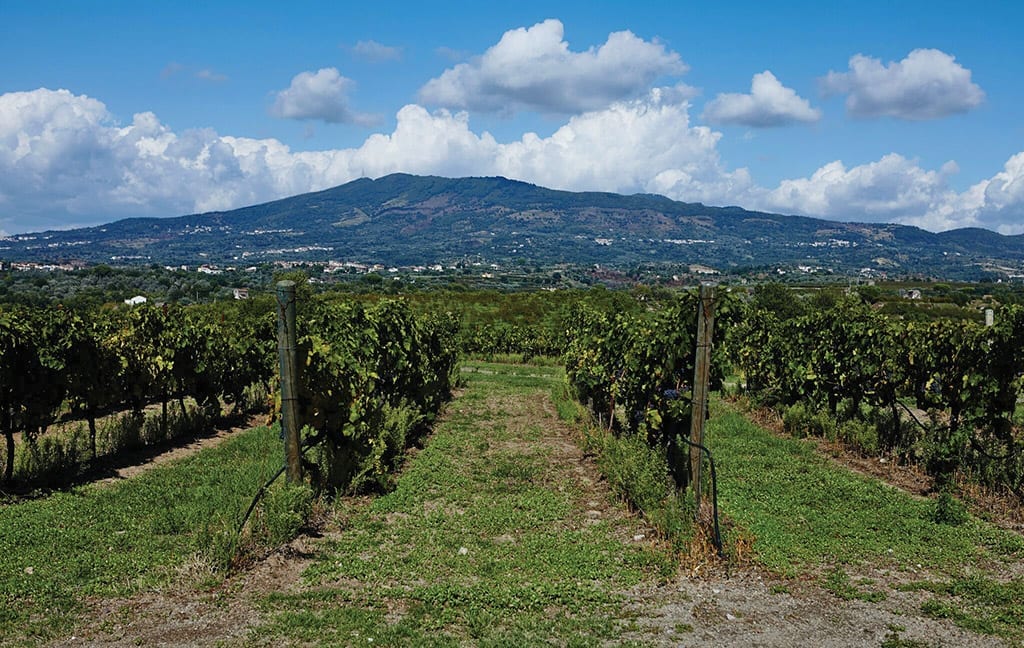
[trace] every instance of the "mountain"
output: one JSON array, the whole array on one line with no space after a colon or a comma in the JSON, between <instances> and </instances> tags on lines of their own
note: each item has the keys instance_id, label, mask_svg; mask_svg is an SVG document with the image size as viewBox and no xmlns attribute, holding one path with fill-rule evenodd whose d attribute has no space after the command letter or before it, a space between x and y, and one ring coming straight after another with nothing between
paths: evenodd
<instances>
[{"instance_id":1,"label":"mountain","mask_svg":"<svg viewBox=\"0 0 1024 648\"><path fill-rule=\"evenodd\" d=\"M363 178L337 187L235 210L166 218L133 218L96 227L9 237L0 241L0 259L7 261L64 262L254 265L279 260L333 260L401 266L446 263L466 259L501 264L567 264L627 267L650 263L697 264L721 270L749 267L802 266L849 273L868 268L893 274L924 274L954 279L1019 273L1024 261L1024 236L1004 236L982 229L962 229L935 234L915 227L889 224L847 223L674 201L659 195L558 191L499 177L454 179L396 174L373 180Z\"/></svg>"}]
</instances>

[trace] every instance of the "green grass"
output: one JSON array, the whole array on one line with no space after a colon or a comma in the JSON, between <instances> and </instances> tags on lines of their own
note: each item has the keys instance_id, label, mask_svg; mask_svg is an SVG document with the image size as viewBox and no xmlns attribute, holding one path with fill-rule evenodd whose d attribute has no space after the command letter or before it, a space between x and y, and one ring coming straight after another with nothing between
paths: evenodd
<instances>
[{"instance_id":1,"label":"green grass","mask_svg":"<svg viewBox=\"0 0 1024 648\"><path fill-rule=\"evenodd\" d=\"M198 560L212 572L228 560L236 547L234 530L256 489L280 466L282 454L277 434L264 427L241 434L219 446L116 484L79 487L36 499L0 505L0 644L36 642L68 628L82 610L80 601L87 596L124 596L142 588L164 584L176 576L176 567ZM295 521L264 518L275 541L293 531ZM283 491L270 497L284 509L296 506L295 493Z\"/></svg>"},{"instance_id":2,"label":"green grass","mask_svg":"<svg viewBox=\"0 0 1024 648\"><path fill-rule=\"evenodd\" d=\"M352 509L346 514L342 532L326 545L305 575L306 592L268 597L264 604L266 624L256 630L254 640L316 643L326 645L369 643L380 645L547 645L552 639L566 645L598 645L617 636L622 621L623 590L652 575L673 573L675 568L668 554L623 543L622 521L603 520L590 524L584 514L593 493L583 492L569 469L552 460L549 445L539 442L546 430L522 410L548 394L559 373L553 368L471 363L465 368L466 392L454 402L424 449L408 464L393 492Z\"/></svg>"},{"instance_id":3,"label":"green grass","mask_svg":"<svg viewBox=\"0 0 1024 648\"><path fill-rule=\"evenodd\" d=\"M916 498L899 490L836 465L815 452L813 444L802 440L776 437L748 421L726 403L718 401L706 435L718 467L720 506L732 519L752 533L758 560L773 570L790 575L811 572L820 566L840 564L867 564L896 569L952 572L961 566L1024 558L1024 539L971 518L959 526L934 522L935 505L929 500Z\"/></svg>"},{"instance_id":4,"label":"green grass","mask_svg":"<svg viewBox=\"0 0 1024 648\"><path fill-rule=\"evenodd\" d=\"M725 403L718 403L708 431L708 442L718 462L720 504L734 520L754 534L757 559L771 569L789 575L818 574L824 587L843 600L884 601L887 587L865 579L852 580L849 573L864 565L923 574L927 578L895 588L928 591L934 595L920 608L926 616L949 619L969 631L1017 639L1024 633L1024 579L1001 580L994 576L1003 562L1019 562L1024 556L1024 537L985 523L958 509L953 523L943 523L950 515L938 515L951 504L919 498L836 465L816 452L812 443L798 439L779 438L751 423ZM882 644L888 646L917 646L921 643L904 639L894 629Z\"/></svg>"},{"instance_id":5,"label":"green grass","mask_svg":"<svg viewBox=\"0 0 1024 648\"><path fill-rule=\"evenodd\" d=\"M900 589L911 591L922 589L936 595L922 604L922 613L935 618L948 618L965 629L984 634L992 634L1019 640L1024 628L1024 579L1018 577L1004 582L979 574L966 576L955 576L946 581L919 581L903 585Z\"/></svg>"},{"instance_id":6,"label":"green grass","mask_svg":"<svg viewBox=\"0 0 1024 648\"><path fill-rule=\"evenodd\" d=\"M629 541L633 524L619 514L588 518L588 509L616 510L576 478L555 445L544 441L556 423L547 411L556 410L562 419L582 424L583 412L566 394L561 371L556 367L470 362L462 369L464 387L422 450L415 452L390 493L374 498L341 499L336 503L335 520L299 588L260 599L263 620L248 639L258 643L346 645L607 645L637 627L623 593L639 583L652 583L676 573L678 552ZM969 517L959 525L936 523L935 502L917 498L833 464L806 441L778 438L750 423L727 403L715 401L706 439L718 467L720 508L729 518L729 530L753 538L754 559L779 574L815 577L839 599L878 602L886 598L890 585L862 578L864 567L912 571L918 580L904 587L928 592L922 614L947 619L972 631L1014 638L1024 629L1024 580L997 579L992 573L1003 563L1024 558L1024 539ZM265 427L242 434L217 448L113 485L82 487L0 507L0 645L41 643L75 626L85 597L127 596L142 589L180 581L182 565L200 565L212 580L237 547L233 530L256 488L281 465L280 439ZM610 435L586 439L621 496L665 502L665 483L656 461ZM293 535L309 503L307 492L275 488L254 522L267 545L282 542ZM887 646L915 645L894 627L886 638ZM774 594L788 591L786 584L772 587ZM665 505L679 517L682 505ZM692 632L684 623L675 632Z\"/></svg>"},{"instance_id":7,"label":"green grass","mask_svg":"<svg viewBox=\"0 0 1024 648\"><path fill-rule=\"evenodd\" d=\"M483 354L469 354L466 361L473 365L486 364L520 365L541 366L551 368L563 366L563 359L559 356L535 356L524 362L524 355L520 353L504 354L506 353L497 353L488 357Z\"/></svg>"},{"instance_id":8,"label":"green grass","mask_svg":"<svg viewBox=\"0 0 1024 648\"><path fill-rule=\"evenodd\" d=\"M841 568L837 566L825 577L824 587L843 600L860 600L873 603L885 600L886 594L882 591L869 589L864 586L874 585L873 581L863 579L854 585L847 573Z\"/></svg>"},{"instance_id":9,"label":"green grass","mask_svg":"<svg viewBox=\"0 0 1024 648\"><path fill-rule=\"evenodd\" d=\"M641 512L649 524L671 543L677 552L683 552L694 538L693 502L676 490L670 479L666 458L662 452L651 447L644 438L638 435L619 436L595 425L584 407L574 400L562 374L559 381L553 385L551 396L561 419L576 425L582 430L586 450L594 454L599 468L614 493L629 504L633 509Z\"/></svg>"}]
</instances>

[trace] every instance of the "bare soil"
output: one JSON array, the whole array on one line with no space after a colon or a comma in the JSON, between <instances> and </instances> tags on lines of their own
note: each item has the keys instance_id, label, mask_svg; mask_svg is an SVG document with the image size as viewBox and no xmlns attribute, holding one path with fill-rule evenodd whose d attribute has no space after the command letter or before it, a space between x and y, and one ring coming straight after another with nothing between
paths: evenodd
<instances>
[{"instance_id":1,"label":"bare soil","mask_svg":"<svg viewBox=\"0 0 1024 648\"><path fill-rule=\"evenodd\" d=\"M888 590L889 598L879 603L842 600L812 583L783 583L768 574L752 569L726 577L718 575L697 579L683 578L658 586L642 586L631 593L640 631L632 633L630 637L651 645L676 646L819 646L823 647L880 646L888 637L920 642L921 646L1003 646L1002 640L966 632L947 621L923 617L919 611L923 598L921 594Z\"/></svg>"},{"instance_id":2,"label":"bare soil","mask_svg":"<svg viewBox=\"0 0 1024 648\"><path fill-rule=\"evenodd\" d=\"M269 554L246 570L231 577L214 587L202 587L202 579L211 575L208 567L200 561L181 567L177 581L165 589L141 593L128 598L98 598L86 601L89 611L83 618L90 619L71 636L54 642L51 646L140 646L251 645L248 635L260 621L259 600L274 592L292 592L299 588L301 574L311 562L322 536L316 534L302 536Z\"/></svg>"}]
</instances>

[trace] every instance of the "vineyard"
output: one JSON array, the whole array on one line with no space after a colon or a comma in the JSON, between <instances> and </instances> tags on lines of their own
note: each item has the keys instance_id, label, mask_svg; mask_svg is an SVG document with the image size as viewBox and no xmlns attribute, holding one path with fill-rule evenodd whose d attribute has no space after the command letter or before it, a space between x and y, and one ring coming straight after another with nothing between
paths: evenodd
<instances>
[{"instance_id":1,"label":"vineyard","mask_svg":"<svg viewBox=\"0 0 1024 648\"><path fill-rule=\"evenodd\" d=\"M298 332L300 374L299 423L307 432L306 446L316 437L321 460L311 466L320 476L320 481L329 487L355 491L368 486L385 487L406 448L428 430L443 402L448 399L458 371L457 322L449 313L417 317L401 302L383 301L368 309L356 304L307 303Z\"/></svg>"},{"instance_id":2,"label":"vineyard","mask_svg":"<svg viewBox=\"0 0 1024 648\"><path fill-rule=\"evenodd\" d=\"M442 632L453 641L543 640L530 628L606 641L662 622L650 609L628 622L620 589L677 573L681 565L763 566L778 578L810 578L844 601L898 599L896 585L877 586L871 564L935 569L913 585L931 593L925 617L985 634L1012 636L1024 623L1018 602L1019 579L956 572L956 565L1016 561L1024 552L1020 537L983 526L956 497L966 483L1018 499L1024 494L1024 420L1017 408L1024 388L1024 307L1004 306L990 328L970 319L910 321L884 313L852 294L827 302L794 304L725 289L716 292L709 372L712 412L705 443L719 464L718 486L701 489L722 499L723 533L714 556L706 543L708 521L686 496L693 485L689 437L695 402L701 298L696 291L637 295L599 291L560 296L420 295L409 298L316 296L305 286L297 302L298 406L304 485L279 485L257 503L282 461L277 429L253 430L211 455L138 481L2 502L3 550L17 559L1 571L4 628L45 636L57 620L47 608L78 614L77 591L118 597L158 583L142 574L164 574L193 554L224 579L258 561L261 552L291 541L307 523L334 535L311 562L301 594L276 594L253 606L281 612L261 620L243 643L281 639L346 643L362 632L408 644ZM5 308L0 314L0 418L5 436L4 491L55 486L103 457L174 435L175 421L186 420L185 436L211 426L226 410L280 413L273 300L261 297L244 303L90 310ZM845 472L800 445L802 436L817 436L866 456L919 470L931 479L932 498L918 501ZM149 421L117 446L101 433L103 419ZM791 438L773 438L743 417L773 409ZM74 446L51 430L70 421L89 431L85 446ZM962 612L947 601L977 596L983 611ZM76 575L65 584L39 567L49 561ZM377 613L383 609L411 610L396 627ZM125 552L60 551L107 542ZM65 538L54 547L41 535L49 523ZM703 621L696 608L670 631ZM608 497L623 499L637 517L618 510ZM483 362L495 357L522 359L522 365ZM456 403L443 407L461 383ZM874 636L901 637L891 628Z\"/></svg>"},{"instance_id":3,"label":"vineyard","mask_svg":"<svg viewBox=\"0 0 1024 648\"><path fill-rule=\"evenodd\" d=\"M403 448L427 428L452 383L458 352L483 357L563 357L570 386L596 417L626 435L638 435L667 455L678 484L686 483L676 461L685 454L675 437L689 428L696 320L696 294L662 295L644 304L603 292L573 295L567 303L532 297L509 302L497 317L475 314L472 297L430 301L308 299L299 322L303 358L301 419L313 437L334 440L317 449L332 484L382 483ZM736 389L759 404L777 408L790 431L841 440L861 452L922 466L942 491L958 477L1024 496L1024 460L1017 403L1024 385L1024 308L1012 305L1001 308L992 328L970 320L909 321L882 313L853 296L814 309L769 308L723 291L720 295L710 381L716 390L731 373L739 376ZM3 482L17 481L15 456L32 457L21 472L45 479L44 456L51 456L51 476L97 459L97 419L118 412L137 427L120 445L138 445L144 409L157 404L161 415L148 436L169 437L168 405L175 402L178 417L199 417L192 426L209 425L227 403L246 410L272 405L267 396L276 380L273 307L264 299L243 305L153 306L80 312L59 307L4 309L0 314L0 424L4 437ZM43 434L57 421L82 420L89 432L81 447L64 446ZM105 453L121 449L108 441Z\"/></svg>"},{"instance_id":4,"label":"vineyard","mask_svg":"<svg viewBox=\"0 0 1024 648\"><path fill-rule=\"evenodd\" d=\"M186 412L185 398L192 399L208 417L219 415L222 401L246 408L254 406L246 396L254 386L264 393L272 377L273 316L257 317L238 309L215 310L209 307L179 308L144 306L113 311L103 310L81 313L57 307L29 310L17 308L0 312L0 423L5 439L4 483L15 480L15 436L32 451L57 457L52 472L77 471L79 460L97 459L97 418L124 411L135 424L135 439L123 439L107 450L114 453L141 442L138 436L146 406L160 404L160 429L165 436L168 430L168 403L177 402L182 416ZM48 442L43 435L55 421L84 418L90 430L84 457L78 457L81 449Z\"/></svg>"},{"instance_id":5,"label":"vineyard","mask_svg":"<svg viewBox=\"0 0 1024 648\"><path fill-rule=\"evenodd\" d=\"M118 310L81 313L61 308L4 310L0 316L0 421L5 439L4 483L11 484L17 479L44 485L67 478L97 459L97 418L122 413L130 432L105 443L108 456L174 435L167 406L172 402L189 425L183 434L198 434L222 413L222 402L247 410L268 408L267 395L276 381L275 312L266 301L245 305L176 307L142 305ZM303 306L299 343L302 354L302 420L309 438L316 437L324 485L355 489L382 480L406 446L425 430L448 394L457 364L457 322L448 315L416 316L403 303L384 301L368 307L309 299ZM90 431L85 449L77 447L77 441L43 436L55 422L83 420ZM160 405L156 430L145 436L144 410L150 405ZM24 474L15 474L16 442L21 440ZM186 399L197 407L190 411Z\"/></svg>"},{"instance_id":6,"label":"vineyard","mask_svg":"<svg viewBox=\"0 0 1024 648\"><path fill-rule=\"evenodd\" d=\"M869 455L887 454L903 462L921 464L942 491L959 475L1024 498L1024 437L1019 403L1024 383L1024 310L1014 305L999 310L994 327L965 321L908 322L883 316L853 298L827 309L787 320L765 310L750 311L732 333L734 345L730 350L745 378L747 391L763 403L782 408L787 427L794 432L808 431L848 442Z\"/></svg>"},{"instance_id":7,"label":"vineyard","mask_svg":"<svg viewBox=\"0 0 1024 648\"><path fill-rule=\"evenodd\" d=\"M959 477L1024 498L1024 414L1018 405L1024 394L1024 309L1015 305L1000 309L993 327L962 320L911 322L881 314L854 296L803 315L787 317L726 294L719 299L711 374L712 387L718 389L729 372L738 372L741 381L734 390L761 405L778 408L790 433L812 434L847 443L868 456L886 456L902 463L919 465L936 480L936 490L945 491ZM626 435L638 435L665 452L678 483L684 484L681 442L690 426L697 307L695 294L685 295L657 309L640 314L611 312L582 307L566 323L569 341L564 354L567 378L579 399L601 420Z\"/></svg>"}]
</instances>

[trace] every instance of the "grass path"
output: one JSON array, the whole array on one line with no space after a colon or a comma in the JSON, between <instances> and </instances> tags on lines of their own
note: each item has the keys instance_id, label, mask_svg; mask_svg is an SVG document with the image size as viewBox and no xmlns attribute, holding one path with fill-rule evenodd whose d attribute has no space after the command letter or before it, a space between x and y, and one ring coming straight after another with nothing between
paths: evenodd
<instances>
[{"instance_id":1,"label":"grass path","mask_svg":"<svg viewBox=\"0 0 1024 648\"><path fill-rule=\"evenodd\" d=\"M1019 614L1017 584L971 579L955 568L962 561L1020 562L1020 544L975 522L959 531L926 525L924 503L829 464L798 441L774 438L726 407L717 407L708 435L719 464L722 508L754 538L761 565L691 577L679 572L671 553L610 492L568 426L559 420L550 396L558 369L469 362L464 373L467 383L447 409L425 447L412 455L393 492L383 496L344 499L331 511L319 537L303 536L244 572L219 583L197 585L196 578L162 579L158 587L118 594L94 587L86 615L54 645L311 645L412 646L787 645L862 646L999 645L1018 622L986 617L991 614ZM946 571L915 574L904 569L922 562ZM877 565L895 578L863 570Z\"/></svg>"},{"instance_id":2,"label":"grass path","mask_svg":"<svg viewBox=\"0 0 1024 648\"><path fill-rule=\"evenodd\" d=\"M58 645L104 644L353 645L546 645L554 637L566 645L595 645L622 637L636 613L628 610L627 592L645 582L655 582L676 573L672 557L608 491L591 460L584 456L572 430L559 421L549 395L558 371L554 368L479 363L468 367L467 384L448 408L424 449L413 454L394 491L382 497L348 499L340 503L318 538L303 537L249 571L205 592L173 587L117 599L94 600L94 620Z\"/></svg>"},{"instance_id":3,"label":"grass path","mask_svg":"<svg viewBox=\"0 0 1024 648\"><path fill-rule=\"evenodd\" d=\"M591 462L584 458L569 429L559 422L550 398L553 369L488 365L467 373L468 386L455 402L428 445L409 465L395 491L348 513L341 532L324 544L318 557L306 571L303 591L270 597L264 604L267 622L254 631L255 639L351 644L362 642L383 645L541 645L554 636L581 646L621 634L623 591L662 572L674 571L665 552L653 548L603 486Z\"/></svg>"}]
</instances>

